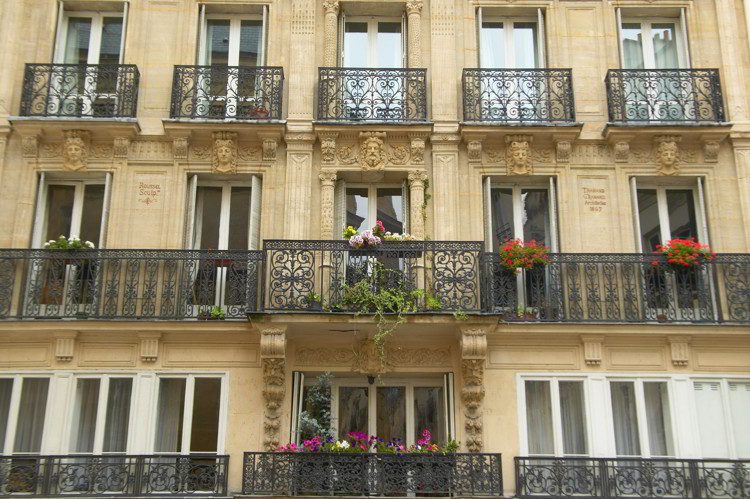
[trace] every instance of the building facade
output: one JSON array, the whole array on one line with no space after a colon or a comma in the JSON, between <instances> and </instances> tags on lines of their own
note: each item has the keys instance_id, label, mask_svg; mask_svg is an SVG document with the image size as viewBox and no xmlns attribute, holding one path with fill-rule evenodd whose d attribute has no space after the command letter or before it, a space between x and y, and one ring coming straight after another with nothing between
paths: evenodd
<instances>
[{"instance_id":1,"label":"building facade","mask_svg":"<svg viewBox=\"0 0 750 499\"><path fill-rule=\"evenodd\" d=\"M503 495L509 497L750 497L750 1L734 0L17 0L0 3L0 248L0 496L288 495ZM328 395L332 435L358 431L413 444L427 428L437 442L459 441L459 453L446 457L298 456L266 452L303 437L313 390L322 383ZM687 237L711 246L717 258L679 270L654 253L658 245ZM546 265L508 271L500 252L508 240L535 241L551 250ZM414 238L355 250L342 237L343 228L370 229L379 219L391 233L410 233ZM45 249L45 243L63 236L92 242L93 249ZM377 302L390 290L400 304Z\"/></svg>"}]
</instances>

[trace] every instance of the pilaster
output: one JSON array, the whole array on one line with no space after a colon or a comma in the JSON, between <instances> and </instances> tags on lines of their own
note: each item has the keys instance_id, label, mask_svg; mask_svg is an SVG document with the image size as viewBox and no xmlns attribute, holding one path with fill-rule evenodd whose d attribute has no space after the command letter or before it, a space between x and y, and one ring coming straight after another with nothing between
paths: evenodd
<instances>
[{"instance_id":1,"label":"pilaster","mask_svg":"<svg viewBox=\"0 0 750 499\"><path fill-rule=\"evenodd\" d=\"M407 28L408 38L408 68L418 68L422 67L422 38L421 33L423 0L407 0L406 7L408 24Z\"/></svg>"},{"instance_id":2,"label":"pilaster","mask_svg":"<svg viewBox=\"0 0 750 499\"><path fill-rule=\"evenodd\" d=\"M485 396L484 379L484 373L487 351L487 345L486 330L476 327L466 327L461 329L461 344L463 384L461 391L462 408L465 420L465 441L466 449L470 452L481 452L483 448L483 401Z\"/></svg>"},{"instance_id":3,"label":"pilaster","mask_svg":"<svg viewBox=\"0 0 750 499\"><path fill-rule=\"evenodd\" d=\"M458 239L459 222L458 217L458 188L459 182L458 167L460 136L453 134L435 134L431 139L433 164L432 187L434 199L434 240L454 240Z\"/></svg>"},{"instance_id":4,"label":"pilaster","mask_svg":"<svg viewBox=\"0 0 750 499\"><path fill-rule=\"evenodd\" d=\"M286 326L275 326L261 329L260 354L263 372L264 426L264 436L263 445L269 451L277 448L280 442L281 410L285 396Z\"/></svg>"},{"instance_id":5,"label":"pilaster","mask_svg":"<svg viewBox=\"0 0 750 499\"><path fill-rule=\"evenodd\" d=\"M321 217L320 221L321 231L320 239L327 240L334 239L333 231L334 219L334 204L335 184L337 177L336 170L325 169L318 175L321 182Z\"/></svg>"},{"instance_id":6,"label":"pilaster","mask_svg":"<svg viewBox=\"0 0 750 499\"><path fill-rule=\"evenodd\" d=\"M428 177L426 170L414 170L408 174L408 179L410 190L410 233L418 239L423 240L425 236L425 224L424 199L425 183Z\"/></svg>"},{"instance_id":7,"label":"pilaster","mask_svg":"<svg viewBox=\"0 0 750 499\"><path fill-rule=\"evenodd\" d=\"M324 60L323 65L326 67L335 67L337 64L337 32L338 24L339 0L324 0L323 7L325 13L324 24Z\"/></svg>"},{"instance_id":8,"label":"pilaster","mask_svg":"<svg viewBox=\"0 0 750 499\"><path fill-rule=\"evenodd\" d=\"M285 200L285 218L283 231L288 239L309 239L311 203L312 166L314 135L306 133L286 134L285 140L287 145Z\"/></svg>"}]
</instances>

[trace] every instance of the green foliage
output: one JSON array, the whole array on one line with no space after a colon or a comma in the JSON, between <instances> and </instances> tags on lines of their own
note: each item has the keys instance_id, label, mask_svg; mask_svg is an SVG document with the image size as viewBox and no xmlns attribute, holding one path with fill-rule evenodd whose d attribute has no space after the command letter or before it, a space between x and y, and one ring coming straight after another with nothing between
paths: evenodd
<instances>
[{"instance_id":1,"label":"green foliage","mask_svg":"<svg viewBox=\"0 0 750 499\"><path fill-rule=\"evenodd\" d=\"M305 390L304 406L299 418L298 429L300 437L299 441L308 440L317 436L323 437L332 436L331 421L331 381L333 376L330 372L326 372L317 377L316 382Z\"/></svg>"},{"instance_id":2,"label":"green foliage","mask_svg":"<svg viewBox=\"0 0 750 499\"><path fill-rule=\"evenodd\" d=\"M79 237L73 236L68 239L64 235L60 235L57 239L52 239L44 244L44 249L57 250L87 250L96 249L93 243L89 241L81 241Z\"/></svg>"},{"instance_id":3,"label":"green foliage","mask_svg":"<svg viewBox=\"0 0 750 499\"><path fill-rule=\"evenodd\" d=\"M218 320L224 320L225 318L225 312L222 307L217 306L213 306L210 310L210 315L211 319Z\"/></svg>"},{"instance_id":4,"label":"green foliage","mask_svg":"<svg viewBox=\"0 0 750 499\"><path fill-rule=\"evenodd\" d=\"M453 312L454 319L458 320L459 321L467 321L468 319L468 315L464 312L461 310L457 310Z\"/></svg>"},{"instance_id":5,"label":"green foliage","mask_svg":"<svg viewBox=\"0 0 750 499\"><path fill-rule=\"evenodd\" d=\"M425 299L425 308L432 311L439 311L443 309L443 305L439 298L435 297L432 293L427 293Z\"/></svg>"}]
</instances>

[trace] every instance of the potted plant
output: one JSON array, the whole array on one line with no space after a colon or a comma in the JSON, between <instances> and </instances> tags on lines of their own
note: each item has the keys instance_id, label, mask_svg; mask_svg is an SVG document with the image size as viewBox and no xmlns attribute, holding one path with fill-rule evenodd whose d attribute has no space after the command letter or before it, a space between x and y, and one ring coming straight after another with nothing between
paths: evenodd
<instances>
[{"instance_id":1,"label":"potted plant","mask_svg":"<svg viewBox=\"0 0 750 499\"><path fill-rule=\"evenodd\" d=\"M267 108L263 107L256 107L253 111L253 116L259 118L266 118L269 116L269 112Z\"/></svg>"},{"instance_id":2,"label":"potted plant","mask_svg":"<svg viewBox=\"0 0 750 499\"><path fill-rule=\"evenodd\" d=\"M305 299L307 305L307 309L311 311L321 311L323 307L323 299L321 295L315 292L310 292Z\"/></svg>"},{"instance_id":3,"label":"potted plant","mask_svg":"<svg viewBox=\"0 0 750 499\"><path fill-rule=\"evenodd\" d=\"M225 320L226 315L223 308L219 306L212 306L210 309L206 310L205 309L198 312L197 319L200 320Z\"/></svg>"},{"instance_id":4,"label":"potted plant","mask_svg":"<svg viewBox=\"0 0 750 499\"><path fill-rule=\"evenodd\" d=\"M50 240L44 244L44 249L56 251L63 251L68 252L68 256L63 257L63 262L65 265L78 264L82 263L82 257L76 253L79 251L91 250L95 249L95 245L89 241L81 241L81 239L76 236L74 236L67 238L61 234L57 239Z\"/></svg>"},{"instance_id":5,"label":"potted plant","mask_svg":"<svg viewBox=\"0 0 750 499\"><path fill-rule=\"evenodd\" d=\"M499 253L501 266L505 269L511 272L519 273L525 270L530 270L540 266L546 266L549 262L549 248L533 240L526 242L517 239L513 239L505 242L501 247Z\"/></svg>"},{"instance_id":6,"label":"potted plant","mask_svg":"<svg viewBox=\"0 0 750 499\"><path fill-rule=\"evenodd\" d=\"M654 253L663 257L663 261L656 259L651 262L653 266L658 266L665 261L672 269L679 270L698 268L708 262L715 260L717 254L712 252L709 246L700 243L691 238L686 239L673 239L668 241L663 245L657 245L656 250Z\"/></svg>"},{"instance_id":7,"label":"potted plant","mask_svg":"<svg viewBox=\"0 0 750 499\"><path fill-rule=\"evenodd\" d=\"M533 321L537 320L539 316L539 312L538 308L530 307L524 307L519 305L516 310L516 317L518 320L529 321Z\"/></svg>"}]
</instances>

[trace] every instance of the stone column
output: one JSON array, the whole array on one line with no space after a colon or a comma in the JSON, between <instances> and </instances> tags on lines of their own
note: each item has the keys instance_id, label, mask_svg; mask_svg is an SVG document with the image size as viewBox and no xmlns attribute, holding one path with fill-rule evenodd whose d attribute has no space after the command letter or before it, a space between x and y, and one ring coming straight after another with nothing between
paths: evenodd
<instances>
[{"instance_id":1,"label":"stone column","mask_svg":"<svg viewBox=\"0 0 750 499\"><path fill-rule=\"evenodd\" d=\"M424 190L425 188L425 183L428 177L426 170L414 170L408 174L408 178L410 189L410 233L418 239L423 240L425 236Z\"/></svg>"},{"instance_id":2,"label":"stone column","mask_svg":"<svg viewBox=\"0 0 750 499\"><path fill-rule=\"evenodd\" d=\"M285 139L287 146L286 178L285 193L285 211L283 232L288 239L309 239L309 234L311 206L312 163L314 135L307 133L287 134Z\"/></svg>"},{"instance_id":3,"label":"stone column","mask_svg":"<svg viewBox=\"0 0 750 499\"><path fill-rule=\"evenodd\" d=\"M324 29L324 56L323 65L326 67L333 67L337 66L337 44L338 38L337 34L339 6L339 0L324 0L323 5L325 14Z\"/></svg>"},{"instance_id":4,"label":"stone column","mask_svg":"<svg viewBox=\"0 0 750 499\"><path fill-rule=\"evenodd\" d=\"M285 396L285 385L286 327L281 325L276 327L269 327L261 330L260 349L260 354L263 372L264 427L264 436L263 445L269 451L277 448L280 443L280 436L282 408Z\"/></svg>"},{"instance_id":5,"label":"stone column","mask_svg":"<svg viewBox=\"0 0 750 499\"><path fill-rule=\"evenodd\" d=\"M423 0L408 0L406 4L406 8L408 19L407 33L408 35L408 68L418 68L422 67L422 52L421 29L421 13L423 6Z\"/></svg>"},{"instance_id":6,"label":"stone column","mask_svg":"<svg viewBox=\"0 0 750 499\"><path fill-rule=\"evenodd\" d=\"M335 183L337 178L337 174L335 170L325 169L318 175L321 182L321 231L320 235L321 239L326 240L334 239L334 203Z\"/></svg>"},{"instance_id":7,"label":"stone column","mask_svg":"<svg viewBox=\"0 0 750 499\"><path fill-rule=\"evenodd\" d=\"M462 408L465 420L465 441L466 449L470 452L481 452L483 448L483 402L485 394L484 383L484 370L487 352L486 330L480 328L472 327L461 328L461 345L463 385L461 391Z\"/></svg>"}]
</instances>

